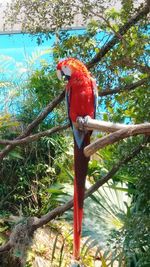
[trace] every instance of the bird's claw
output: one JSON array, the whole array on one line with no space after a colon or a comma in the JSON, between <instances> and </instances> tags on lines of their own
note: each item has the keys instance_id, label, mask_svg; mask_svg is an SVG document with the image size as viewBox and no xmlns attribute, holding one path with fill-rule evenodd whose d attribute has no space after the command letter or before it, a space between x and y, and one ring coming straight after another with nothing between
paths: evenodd
<instances>
[{"instance_id":1,"label":"bird's claw","mask_svg":"<svg viewBox=\"0 0 150 267\"><path fill-rule=\"evenodd\" d=\"M88 122L90 118L90 116L87 116L83 117L79 116L79 118L78 116L76 121L79 125L79 129L83 131L86 130L84 128Z\"/></svg>"},{"instance_id":2,"label":"bird's claw","mask_svg":"<svg viewBox=\"0 0 150 267\"><path fill-rule=\"evenodd\" d=\"M91 118L88 114L87 116L84 117L84 123L87 124Z\"/></svg>"}]
</instances>

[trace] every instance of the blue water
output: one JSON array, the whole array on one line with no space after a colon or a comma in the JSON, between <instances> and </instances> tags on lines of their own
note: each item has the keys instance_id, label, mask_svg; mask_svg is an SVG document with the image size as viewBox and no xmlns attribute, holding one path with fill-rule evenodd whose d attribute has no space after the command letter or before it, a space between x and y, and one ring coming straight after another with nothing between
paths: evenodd
<instances>
[{"instance_id":1,"label":"blue water","mask_svg":"<svg viewBox=\"0 0 150 267\"><path fill-rule=\"evenodd\" d=\"M47 40L45 39L44 38L44 42L39 45L38 46L37 40L37 36L29 34L26 34L17 33L13 34L1 34L0 37L0 55L4 55L12 58L17 61L24 61L27 57L31 56L33 52L38 51L40 51L48 49L52 49L56 40L56 39L55 35L51 35L51 38ZM84 29L81 29L77 30L69 30L68 33L72 35L77 35L82 34L86 31ZM51 58L52 56L52 50L49 55ZM44 56L44 58L48 59L48 56Z\"/></svg>"},{"instance_id":2,"label":"blue water","mask_svg":"<svg viewBox=\"0 0 150 267\"><path fill-rule=\"evenodd\" d=\"M1 34L0 37L0 55L6 56L11 58L15 61L19 62L23 62L34 53L37 51L38 52L45 50L50 50L49 55L45 55L41 57L48 59L52 59L52 55L53 55L52 49L55 43L56 39L55 35L51 35L51 39L47 40L45 39L43 43L39 45L38 46L37 40L37 36L29 34L26 34L17 33L13 34ZM103 40L102 43L103 44L108 40L110 36L103 32L99 32L97 35L97 40ZM68 30L67 33L71 35L81 35L85 33L85 29L79 29L77 30Z\"/></svg>"},{"instance_id":3,"label":"blue water","mask_svg":"<svg viewBox=\"0 0 150 267\"><path fill-rule=\"evenodd\" d=\"M37 68L40 64L40 60L43 59L47 60L48 62L52 61L52 53L51 49L54 44L55 40L54 36L49 40L44 42L42 45L38 46L36 37L28 34L12 34L10 35L6 34L2 34L0 37L0 97L0 113L7 112L16 113L20 102L20 90L19 88L22 83L25 82L29 73L33 68L34 64ZM5 85L3 87L2 81Z\"/></svg>"},{"instance_id":4,"label":"blue water","mask_svg":"<svg viewBox=\"0 0 150 267\"><path fill-rule=\"evenodd\" d=\"M50 40L45 40L45 42L41 45L40 46L37 44L37 40L36 36L32 36L28 34L21 34L17 33L19 34L13 34L7 35L9 34L0 35L0 54L3 55L10 57L17 61L24 61L26 58L26 56L31 56L33 52L34 52L37 50L39 51L51 48L54 44L55 40L55 36L52 36Z\"/></svg>"},{"instance_id":5,"label":"blue water","mask_svg":"<svg viewBox=\"0 0 150 267\"><path fill-rule=\"evenodd\" d=\"M24 83L25 86L28 76L33 70L41 67L41 63L44 59L49 64L53 64L53 46L55 45L56 39L55 35L52 35L50 39L44 41L42 44L38 45L37 40L37 36L29 34L14 33L16 34L1 34L0 37L0 112L6 112L6 110L12 113L16 113L21 98L19 94L20 90L20 86ZM101 46L111 38L111 36L103 32L99 32L97 35L97 41L99 41L99 46ZM81 35L85 33L85 29L80 29L78 30L72 30L66 31L70 35ZM1 82L5 82L5 86L2 86Z\"/></svg>"}]
</instances>

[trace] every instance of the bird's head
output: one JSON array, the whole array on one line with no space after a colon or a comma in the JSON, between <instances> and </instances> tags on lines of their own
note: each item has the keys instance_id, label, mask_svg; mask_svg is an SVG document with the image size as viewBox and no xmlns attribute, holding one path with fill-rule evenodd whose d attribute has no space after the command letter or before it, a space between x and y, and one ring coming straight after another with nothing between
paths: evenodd
<instances>
[{"instance_id":1,"label":"bird's head","mask_svg":"<svg viewBox=\"0 0 150 267\"><path fill-rule=\"evenodd\" d=\"M73 58L69 58L59 61L58 65L57 66L57 75L58 79L60 79L61 80L64 76L66 80L69 80L72 74L77 71L78 72L82 72L82 74L89 75L90 75L90 74L86 67L82 62L77 59Z\"/></svg>"},{"instance_id":2,"label":"bird's head","mask_svg":"<svg viewBox=\"0 0 150 267\"><path fill-rule=\"evenodd\" d=\"M57 76L60 81L63 77L67 80L69 80L69 77L70 79L72 73L71 68L69 65L68 63L67 65L68 60L67 59L59 61L58 65L57 66Z\"/></svg>"}]
</instances>

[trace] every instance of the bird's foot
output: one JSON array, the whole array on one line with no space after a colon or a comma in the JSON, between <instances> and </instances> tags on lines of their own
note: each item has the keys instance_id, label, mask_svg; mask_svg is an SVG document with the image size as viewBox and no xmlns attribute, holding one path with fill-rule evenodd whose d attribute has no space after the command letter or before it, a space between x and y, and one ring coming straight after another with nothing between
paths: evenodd
<instances>
[{"instance_id":1,"label":"bird's foot","mask_svg":"<svg viewBox=\"0 0 150 267\"><path fill-rule=\"evenodd\" d=\"M84 117L79 116L78 118L77 116L76 122L78 123L79 127L80 130L84 131Z\"/></svg>"},{"instance_id":2,"label":"bird's foot","mask_svg":"<svg viewBox=\"0 0 150 267\"><path fill-rule=\"evenodd\" d=\"M88 116L83 117L79 116L78 118L77 116L76 122L78 123L79 127L79 128L81 131L85 131L85 127L91 117L87 115Z\"/></svg>"},{"instance_id":3,"label":"bird's foot","mask_svg":"<svg viewBox=\"0 0 150 267\"><path fill-rule=\"evenodd\" d=\"M88 114L87 116L84 117L84 123L87 124L88 124L88 123L91 118Z\"/></svg>"}]
</instances>

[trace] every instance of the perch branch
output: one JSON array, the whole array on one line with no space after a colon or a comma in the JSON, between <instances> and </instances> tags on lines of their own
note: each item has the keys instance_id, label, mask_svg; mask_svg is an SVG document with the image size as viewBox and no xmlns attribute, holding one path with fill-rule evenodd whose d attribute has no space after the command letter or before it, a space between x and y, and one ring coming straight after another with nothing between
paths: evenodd
<instances>
[{"instance_id":1,"label":"perch branch","mask_svg":"<svg viewBox=\"0 0 150 267\"><path fill-rule=\"evenodd\" d=\"M109 121L104 121L93 119L89 117L88 116L88 120L84 121L81 126L79 125L78 120L78 118L76 124L75 122L76 127L80 129L80 128L81 127L81 131L83 128L83 126L85 130L95 130L103 132L109 132L107 133L114 132L115 132L122 129L128 129L132 126L130 125L122 124L118 123L108 122Z\"/></svg>"},{"instance_id":2,"label":"perch branch","mask_svg":"<svg viewBox=\"0 0 150 267\"><path fill-rule=\"evenodd\" d=\"M78 117L76 122L76 124L75 122L76 127L82 130L84 126L85 131L86 130L94 130L111 133L111 132L115 132L121 130L123 130L129 134L130 133L132 134L130 135L137 134L145 134L150 133L150 123L145 123L132 125L128 125L119 123L115 123L106 121L102 121L90 118L89 116L88 119L83 122L81 126L80 125L78 122Z\"/></svg>"},{"instance_id":3,"label":"perch branch","mask_svg":"<svg viewBox=\"0 0 150 267\"><path fill-rule=\"evenodd\" d=\"M146 139L128 155L121 160L115 165L112 168L106 175L101 178L92 186L87 190L85 194L85 198L89 197L92 194L97 190L104 184L108 182L124 164L126 164L130 161L136 156L137 156L144 147L144 143L145 145L147 143L147 139ZM61 215L68 210L73 207L73 200L71 200L65 204L58 207L44 215L40 218L29 218L30 222L32 222L30 225L30 233L32 234L37 228L41 227L46 224L50 221ZM13 249L13 243L9 240L7 243L1 246L0 247L0 253L2 253L6 251L9 251L12 247ZM13 231L12 234L13 236Z\"/></svg>"}]
</instances>

